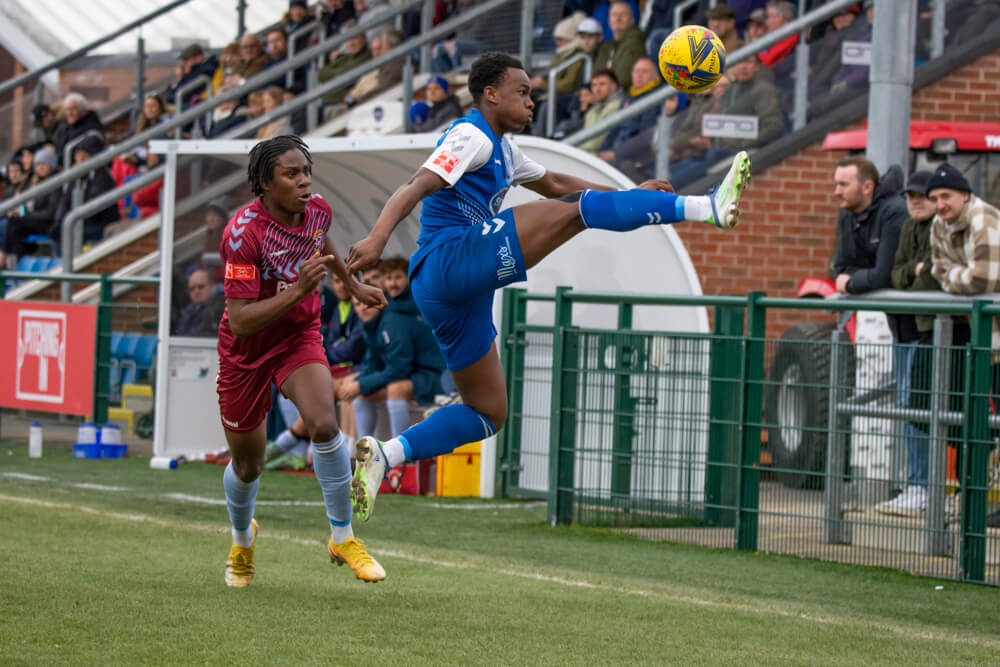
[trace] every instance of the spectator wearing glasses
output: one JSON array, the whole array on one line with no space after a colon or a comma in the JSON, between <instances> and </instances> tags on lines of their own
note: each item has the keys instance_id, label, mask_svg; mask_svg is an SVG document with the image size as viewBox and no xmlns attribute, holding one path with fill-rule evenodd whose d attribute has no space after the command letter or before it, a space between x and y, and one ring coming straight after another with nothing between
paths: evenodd
<instances>
[{"instance_id":1,"label":"spectator wearing glasses","mask_svg":"<svg viewBox=\"0 0 1000 667\"><path fill-rule=\"evenodd\" d=\"M189 274L187 287L189 302L180 313L175 329L174 335L180 336L203 337L216 337L224 305L218 294L214 294L214 284L210 273L204 269L196 269Z\"/></svg>"}]
</instances>

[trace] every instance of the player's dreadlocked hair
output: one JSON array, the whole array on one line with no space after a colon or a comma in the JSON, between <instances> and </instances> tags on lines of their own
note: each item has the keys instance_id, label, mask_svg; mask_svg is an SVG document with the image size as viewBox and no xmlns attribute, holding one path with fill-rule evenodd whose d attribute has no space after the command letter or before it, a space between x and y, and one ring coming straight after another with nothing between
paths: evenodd
<instances>
[{"instance_id":1,"label":"player's dreadlocked hair","mask_svg":"<svg viewBox=\"0 0 1000 667\"><path fill-rule=\"evenodd\" d=\"M506 74L508 68L524 69L522 63L517 59L505 53L499 52L486 52L474 61L471 67L467 83L469 91L472 95L474 103L478 103L486 87L499 85Z\"/></svg>"},{"instance_id":2,"label":"player's dreadlocked hair","mask_svg":"<svg viewBox=\"0 0 1000 667\"><path fill-rule=\"evenodd\" d=\"M250 153L247 171L249 184L254 194L259 197L264 194L263 185L272 179L275 166L279 157L286 152L292 150L300 150L311 167L313 163L310 152L302 139L294 135L281 135L260 142L254 146Z\"/></svg>"}]
</instances>

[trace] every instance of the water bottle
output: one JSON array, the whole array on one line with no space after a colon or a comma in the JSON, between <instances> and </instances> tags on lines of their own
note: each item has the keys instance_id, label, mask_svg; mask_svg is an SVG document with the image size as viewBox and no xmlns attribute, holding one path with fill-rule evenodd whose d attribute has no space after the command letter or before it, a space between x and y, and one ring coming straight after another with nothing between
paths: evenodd
<instances>
[{"instance_id":1,"label":"water bottle","mask_svg":"<svg viewBox=\"0 0 1000 667\"><path fill-rule=\"evenodd\" d=\"M169 457L152 457L150 460L150 468L155 469L164 469L162 470L176 469L178 465L178 461Z\"/></svg>"},{"instance_id":2,"label":"water bottle","mask_svg":"<svg viewBox=\"0 0 1000 667\"><path fill-rule=\"evenodd\" d=\"M32 423L29 429L29 458L40 458L42 455L42 427L37 421Z\"/></svg>"}]
</instances>

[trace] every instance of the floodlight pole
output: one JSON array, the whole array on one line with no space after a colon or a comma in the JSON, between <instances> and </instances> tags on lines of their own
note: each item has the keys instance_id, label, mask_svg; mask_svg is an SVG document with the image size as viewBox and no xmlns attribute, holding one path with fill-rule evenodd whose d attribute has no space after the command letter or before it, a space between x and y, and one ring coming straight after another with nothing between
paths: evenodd
<instances>
[{"instance_id":1,"label":"floodlight pole","mask_svg":"<svg viewBox=\"0 0 1000 667\"><path fill-rule=\"evenodd\" d=\"M870 73L870 94L869 98L867 155L882 173L893 164L901 166L905 175L910 169L909 143L917 4L917 0L897 0L893 2L875 2Z\"/></svg>"}]
</instances>

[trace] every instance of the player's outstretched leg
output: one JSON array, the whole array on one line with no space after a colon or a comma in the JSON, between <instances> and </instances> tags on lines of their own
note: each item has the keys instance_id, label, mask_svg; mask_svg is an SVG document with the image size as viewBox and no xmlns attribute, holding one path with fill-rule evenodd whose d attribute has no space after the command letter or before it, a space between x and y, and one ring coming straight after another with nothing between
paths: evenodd
<instances>
[{"instance_id":1,"label":"player's outstretched leg","mask_svg":"<svg viewBox=\"0 0 1000 667\"><path fill-rule=\"evenodd\" d=\"M589 190L582 193L579 203L579 215L585 227L619 231L629 231L653 224L669 224L682 221L699 221L726 229L734 227L739 220L739 200L750 179L750 162L748 154L741 150L734 157L730 168L720 186L711 190L707 196L686 196L654 190L637 189L605 192ZM522 248L528 240L521 233L522 229L519 223Z\"/></svg>"}]
</instances>

